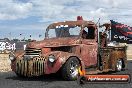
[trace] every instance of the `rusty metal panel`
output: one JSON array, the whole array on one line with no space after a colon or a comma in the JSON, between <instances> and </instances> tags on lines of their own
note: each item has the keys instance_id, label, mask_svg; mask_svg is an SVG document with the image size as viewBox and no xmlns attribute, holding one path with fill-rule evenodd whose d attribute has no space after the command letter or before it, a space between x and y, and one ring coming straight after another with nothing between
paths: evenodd
<instances>
[{"instance_id":1,"label":"rusty metal panel","mask_svg":"<svg viewBox=\"0 0 132 88\"><path fill-rule=\"evenodd\" d=\"M111 69L111 64L112 64L111 60L112 62L111 54L112 50L107 48L101 50L101 54L102 62L103 70L107 69Z\"/></svg>"},{"instance_id":2,"label":"rusty metal panel","mask_svg":"<svg viewBox=\"0 0 132 88\"><path fill-rule=\"evenodd\" d=\"M119 59L123 59L124 62L126 62L126 54L124 48L125 47L103 47L105 48L101 48L101 56L102 60L103 64L102 62L103 66L103 69L111 69L115 70L116 61Z\"/></svg>"}]
</instances>

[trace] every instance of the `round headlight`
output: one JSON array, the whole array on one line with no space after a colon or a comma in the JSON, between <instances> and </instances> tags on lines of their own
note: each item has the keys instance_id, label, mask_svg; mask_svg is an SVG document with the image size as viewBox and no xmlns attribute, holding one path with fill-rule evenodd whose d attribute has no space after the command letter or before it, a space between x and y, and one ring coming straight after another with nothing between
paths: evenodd
<instances>
[{"instance_id":1,"label":"round headlight","mask_svg":"<svg viewBox=\"0 0 132 88\"><path fill-rule=\"evenodd\" d=\"M15 58L14 54L11 53L9 56L10 61L11 60L14 60Z\"/></svg>"},{"instance_id":2,"label":"round headlight","mask_svg":"<svg viewBox=\"0 0 132 88\"><path fill-rule=\"evenodd\" d=\"M49 62L53 63L55 60L55 56L53 55L49 55L48 59L49 61Z\"/></svg>"}]
</instances>

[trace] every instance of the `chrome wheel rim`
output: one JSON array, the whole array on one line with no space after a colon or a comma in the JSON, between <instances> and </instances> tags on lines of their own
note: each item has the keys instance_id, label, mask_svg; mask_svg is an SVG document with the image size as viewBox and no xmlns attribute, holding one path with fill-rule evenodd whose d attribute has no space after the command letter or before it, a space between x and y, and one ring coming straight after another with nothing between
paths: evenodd
<instances>
[{"instance_id":1,"label":"chrome wheel rim","mask_svg":"<svg viewBox=\"0 0 132 88\"><path fill-rule=\"evenodd\" d=\"M117 65L116 66L118 71L121 71L122 67L122 60L118 60L117 63Z\"/></svg>"},{"instance_id":2,"label":"chrome wheel rim","mask_svg":"<svg viewBox=\"0 0 132 88\"><path fill-rule=\"evenodd\" d=\"M72 78L76 78L79 72L78 71L78 66L73 60L70 65L70 74Z\"/></svg>"}]
</instances>

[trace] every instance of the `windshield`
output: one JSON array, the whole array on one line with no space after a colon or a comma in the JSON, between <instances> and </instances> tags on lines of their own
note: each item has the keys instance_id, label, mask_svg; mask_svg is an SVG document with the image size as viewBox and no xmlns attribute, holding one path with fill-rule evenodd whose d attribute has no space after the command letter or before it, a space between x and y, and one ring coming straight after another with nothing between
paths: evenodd
<instances>
[{"instance_id":1,"label":"windshield","mask_svg":"<svg viewBox=\"0 0 132 88\"><path fill-rule=\"evenodd\" d=\"M47 33L46 36L47 38L51 38L62 37L78 37L80 32L81 28L77 26L70 27L67 25L63 26L55 26L57 27L53 29L49 29L45 32Z\"/></svg>"}]
</instances>

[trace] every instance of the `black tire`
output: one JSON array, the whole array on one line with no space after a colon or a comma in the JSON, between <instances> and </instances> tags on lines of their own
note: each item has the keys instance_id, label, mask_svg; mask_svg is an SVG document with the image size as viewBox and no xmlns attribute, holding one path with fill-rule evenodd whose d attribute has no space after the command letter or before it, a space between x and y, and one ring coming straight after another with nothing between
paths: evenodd
<instances>
[{"instance_id":1,"label":"black tire","mask_svg":"<svg viewBox=\"0 0 132 88\"><path fill-rule=\"evenodd\" d=\"M78 67L79 69L80 63L79 65L79 61L76 57L72 57L70 58L69 58L65 64L63 66L61 70L62 77L66 80L70 80L71 81L76 80L79 74Z\"/></svg>"},{"instance_id":2,"label":"black tire","mask_svg":"<svg viewBox=\"0 0 132 88\"><path fill-rule=\"evenodd\" d=\"M118 59L116 62L116 71L121 71L123 68L123 63L122 59Z\"/></svg>"}]
</instances>

